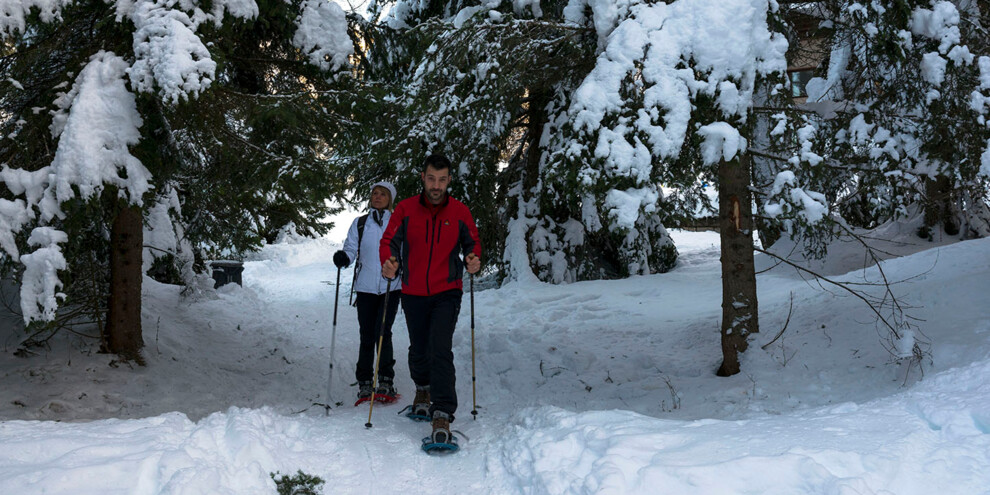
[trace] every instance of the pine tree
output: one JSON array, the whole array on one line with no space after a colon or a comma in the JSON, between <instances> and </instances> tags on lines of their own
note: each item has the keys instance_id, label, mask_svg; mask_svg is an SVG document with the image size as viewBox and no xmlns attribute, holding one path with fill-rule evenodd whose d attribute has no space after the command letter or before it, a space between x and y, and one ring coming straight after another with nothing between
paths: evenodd
<instances>
[{"instance_id":1,"label":"pine tree","mask_svg":"<svg viewBox=\"0 0 990 495\"><path fill-rule=\"evenodd\" d=\"M644 213L632 228L613 228L613 218L581 192L576 175L549 165L550 138L556 128L552 120L594 65L598 37L591 18L575 22L584 8L569 1L395 2L388 16L363 28L369 48L362 71L367 84L388 88L391 106L381 112L394 117L374 135L375 148L360 157L374 164L357 183L364 183L381 174L396 174L401 191L418 191L418 161L429 152L444 152L457 164L453 193L467 200L478 220L487 257L499 266L502 276L513 279L537 276L544 281L559 282L665 271L671 267L677 254L662 226L658 194L644 204ZM591 211L605 220L582 224L584 217ZM608 192L611 182L598 185Z\"/></svg>"},{"instance_id":2,"label":"pine tree","mask_svg":"<svg viewBox=\"0 0 990 495\"><path fill-rule=\"evenodd\" d=\"M786 41L767 27L776 17L768 2L658 2L575 0L564 2L398 2L387 19L367 29L379 33L372 40L367 73L396 85L392 97L402 124L382 133L399 136L384 149L399 149L414 157L440 148L465 165L479 187L465 191L471 201L479 201L494 188L497 202L505 204L498 222L505 227L501 269L512 279L540 278L551 283L661 272L673 267L677 253L663 225L689 216L695 207L705 204L704 183L714 184L723 194L721 205L725 274L724 314L723 339L726 359L721 374L738 373L736 353L745 349L748 334L758 330L750 205L753 174L747 144L760 141L756 134L777 128L757 125L756 103L790 101L782 89ZM790 116L782 126L793 137L799 119ZM513 27L514 38L491 37L505 25ZM682 27L713 25L711 33L693 33ZM820 217L826 206L818 198L809 205ZM768 121L772 104L763 104L760 110ZM675 188L667 198L660 186ZM504 161L504 170L496 173L498 161ZM699 21L712 15L720 22Z\"/></svg>"},{"instance_id":3,"label":"pine tree","mask_svg":"<svg viewBox=\"0 0 990 495\"><path fill-rule=\"evenodd\" d=\"M354 50L343 11L333 3L314 1L238 1L205 3L161 1L7 3L11 13L0 26L5 51L0 70L9 87L1 94L0 131L3 135L0 210L0 242L6 267L14 267L22 288L21 309L26 321L53 322L61 302L63 317L82 316L102 327L105 349L140 361L140 282L151 255L167 255L191 275L193 262L218 253L230 254L256 247L285 226L319 234L329 228L319 220L329 212L324 200L340 194L340 174L324 159L330 140L349 120L350 78L336 73ZM147 222L156 239L171 239L171 246L145 246L142 224ZM86 264L93 259L110 260L107 266Z\"/></svg>"},{"instance_id":4,"label":"pine tree","mask_svg":"<svg viewBox=\"0 0 990 495\"><path fill-rule=\"evenodd\" d=\"M947 234L977 237L990 236L990 209L987 202L990 165L990 128L986 121L990 98L990 45L987 34L988 7L983 3L964 0L958 2L905 0L890 3L818 2L814 12L822 20L830 52L821 78L809 82L809 100L827 109L820 133L833 144L828 154L829 161L845 168L847 184L838 202L845 216L866 227L923 211L922 237L932 237L940 227Z\"/></svg>"},{"instance_id":5,"label":"pine tree","mask_svg":"<svg viewBox=\"0 0 990 495\"><path fill-rule=\"evenodd\" d=\"M426 155L437 151L450 157L455 166L451 193L471 206L480 231L487 260L499 263L505 238L505 203L517 166L529 144L540 140L540 135L523 131L540 119L532 116L543 112L546 98L539 96L550 91L561 80L574 79L589 58L589 30L533 17L532 10L518 11L508 2L398 2L391 8L389 16L379 19L375 16L359 29L367 50L361 57L360 73L362 82L385 93L372 101L371 118L361 144L339 141L336 156L352 165L354 190L362 190L381 177L395 178L401 196L419 193L419 166Z\"/></svg>"}]
</instances>

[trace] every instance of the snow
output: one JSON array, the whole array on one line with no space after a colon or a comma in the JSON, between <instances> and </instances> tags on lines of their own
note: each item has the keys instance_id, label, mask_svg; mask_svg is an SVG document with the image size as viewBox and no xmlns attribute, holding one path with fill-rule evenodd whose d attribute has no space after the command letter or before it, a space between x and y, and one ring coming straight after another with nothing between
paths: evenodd
<instances>
[{"instance_id":1,"label":"snow","mask_svg":"<svg viewBox=\"0 0 990 495\"><path fill-rule=\"evenodd\" d=\"M292 41L294 45L308 55L311 63L325 70L337 69L346 63L348 59L353 53L353 43L348 34L348 28L346 14L340 5L326 0L306 0L303 5L303 13L297 21L298 27Z\"/></svg>"},{"instance_id":2,"label":"snow","mask_svg":"<svg viewBox=\"0 0 990 495\"><path fill-rule=\"evenodd\" d=\"M21 281L20 306L26 324L30 318L46 321L54 320L59 300L64 296L57 292L63 285L57 277L57 271L66 269L66 263L58 244L68 242L68 237L65 233L49 227L35 227L29 237L27 244L38 247L33 252L20 256L20 262L25 266Z\"/></svg>"},{"instance_id":3,"label":"snow","mask_svg":"<svg viewBox=\"0 0 990 495\"><path fill-rule=\"evenodd\" d=\"M12 35L16 32L25 33L26 19L33 9L38 11L40 19L45 23L62 19L61 12L62 8L70 4L73 0L0 0L0 34L4 37Z\"/></svg>"},{"instance_id":4,"label":"snow","mask_svg":"<svg viewBox=\"0 0 990 495\"><path fill-rule=\"evenodd\" d=\"M154 260L167 254L172 254L181 258L180 251L191 253L191 249L183 250L179 247L184 243L188 243L176 232L176 228L182 229L172 222L169 209L180 210L180 203L177 193L174 189L170 189L168 195L160 198L149 210L145 216L143 236L144 251L142 256L143 264L143 269L146 273L151 267Z\"/></svg>"},{"instance_id":5,"label":"snow","mask_svg":"<svg viewBox=\"0 0 990 495\"><path fill-rule=\"evenodd\" d=\"M130 16L136 27L133 37L134 54L136 59L127 71L133 86L138 92L154 92L157 87L162 100L174 104L191 97L196 98L202 92L206 90L215 78L216 64L211 58L207 48L195 33L196 26L193 21L185 12L173 9L161 2L139 2Z\"/></svg>"},{"instance_id":6,"label":"snow","mask_svg":"<svg viewBox=\"0 0 990 495\"><path fill-rule=\"evenodd\" d=\"M648 212L655 212L655 206L659 198L658 192L652 188L643 188L639 189L632 188L624 190L613 189L606 195L604 203L609 214L616 218L615 227L633 229L642 209Z\"/></svg>"},{"instance_id":7,"label":"snow","mask_svg":"<svg viewBox=\"0 0 990 495\"><path fill-rule=\"evenodd\" d=\"M951 49L947 55L947 57L959 66L972 64L976 56L971 52L967 46L956 46Z\"/></svg>"},{"instance_id":8,"label":"snow","mask_svg":"<svg viewBox=\"0 0 990 495\"><path fill-rule=\"evenodd\" d=\"M606 39L616 27L622 18L628 15L629 9L637 0L569 0L562 12L566 21L585 26L587 22L586 12L590 11L592 15L592 24L598 36L600 46L604 46Z\"/></svg>"},{"instance_id":9,"label":"snow","mask_svg":"<svg viewBox=\"0 0 990 495\"><path fill-rule=\"evenodd\" d=\"M29 220L25 203L21 200L10 201L6 199L0 198L0 247L12 258L19 258L19 251L15 241L14 233L20 230Z\"/></svg>"},{"instance_id":10,"label":"snow","mask_svg":"<svg viewBox=\"0 0 990 495\"><path fill-rule=\"evenodd\" d=\"M781 34L771 32L767 24L768 3L755 0L701 0L692 2L611 4L590 0L569 2L563 14L571 22L585 22L589 7L600 38L605 35L595 65L573 94L568 107L559 118L573 124L574 134L560 133L553 146L571 160L595 163L578 168L577 177L586 187L601 180L621 182L622 188L604 192L606 205L615 221L611 228L632 228L638 221L640 203L629 198L630 189L659 198L659 190L653 179L657 162L678 157L691 131L703 136L702 155L710 165L721 158L730 159L746 148L746 142L729 122L744 124L752 104L757 75L785 71L787 42ZM714 99L722 117L689 130L695 103L701 93ZM582 139L594 141L593 161L587 159ZM634 245L635 233L631 231L626 246ZM612 24L616 27L604 29L598 23ZM629 92L638 104L630 103Z\"/></svg>"},{"instance_id":11,"label":"snow","mask_svg":"<svg viewBox=\"0 0 990 495\"><path fill-rule=\"evenodd\" d=\"M807 191L797 185L797 179L793 171L783 170L776 175L771 191L770 199L763 205L768 216L775 218L785 214L791 208L797 208L797 215L804 218L807 223L813 224L822 220L828 213L828 202L824 195L811 191ZM773 201L782 196L787 201Z\"/></svg>"},{"instance_id":12,"label":"snow","mask_svg":"<svg viewBox=\"0 0 990 495\"><path fill-rule=\"evenodd\" d=\"M76 196L72 186L78 187L82 197L87 198L102 190L105 183L121 188L121 195L137 206L142 204L142 195L150 189L150 173L138 159L131 154L128 148L138 144L143 121L137 110L135 97L126 87L124 76L129 66L125 60L111 52L101 51L93 56L78 76L71 90L61 94L56 103L59 109L53 116L52 134L59 139L51 169L55 182L51 185L60 204ZM43 218L50 219L59 213L42 211Z\"/></svg>"},{"instance_id":13,"label":"snow","mask_svg":"<svg viewBox=\"0 0 990 495\"><path fill-rule=\"evenodd\" d=\"M940 86L943 82L948 61L935 52L931 52L923 55L921 63L921 77L927 82L935 86Z\"/></svg>"},{"instance_id":14,"label":"snow","mask_svg":"<svg viewBox=\"0 0 990 495\"><path fill-rule=\"evenodd\" d=\"M961 35L958 25L960 21L960 15L955 5L948 1L941 1L933 3L933 9L916 8L912 13L911 28L913 34L920 35L939 41L939 52L943 54L947 53L951 47L961 42Z\"/></svg>"},{"instance_id":15,"label":"snow","mask_svg":"<svg viewBox=\"0 0 990 495\"><path fill-rule=\"evenodd\" d=\"M534 283L538 280L530 266L527 244L527 232L536 225L536 220L525 216L523 211L518 216L510 220L508 224L503 259L510 267L510 278L521 283Z\"/></svg>"},{"instance_id":16,"label":"snow","mask_svg":"<svg viewBox=\"0 0 990 495\"><path fill-rule=\"evenodd\" d=\"M527 12L535 18L540 18L543 14L542 8L540 6L540 0L512 0L513 8L514 12L518 15L525 15Z\"/></svg>"},{"instance_id":17,"label":"snow","mask_svg":"<svg viewBox=\"0 0 990 495\"><path fill-rule=\"evenodd\" d=\"M826 78L813 77L809 80L805 88L810 102L818 102L831 100L836 101L842 100L844 94L842 88L841 82L852 56L852 42L840 42L834 44L830 53Z\"/></svg>"},{"instance_id":18,"label":"snow","mask_svg":"<svg viewBox=\"0 0 990 495\"><path fill-rule=\"evenodd\" d=\"M369 410L350 406L357 341L356 312L346 304L351 271L342 271L332 400L344 403L324 413L327 366L336 271L328 260L342 238L307 240L289 237L245 262L244 287L230 285L193 296L146 278L144 288L145 369L122 366L79 339L63 334L25 358L11 355L24 334L0 327L0 375L4 383L0 416L0 493L157 493L161 494L274 493L270 473L306 472L328 480L323 493L631 493L949 493L985 493L990 474L990 318L984 299L990 278L990 240L917 239L914 224L892 224L873 234L883 238L883 267L896 295L921 322L918 329L933 345L923 376L882 349L871 314L858 299L820 289L783 265L758 275L762 329L742 358L743 373L726 379L714 376L719 360L720 278L718 234L672 231L680 256L670 273L554 286L533 281L475 292L478 420L471 421L471 329L467 294L454 341L461 404L454 427L469 438L455 456L437 459L419 452L418 444L429 428L396 415L399 406L375 407L372 430L364 428ZM807 265L840 280L861 283L879 279L857 242L834 243L827 259ZM411 393L404 352L396 355L400 393ZM401 312L395 324L395 347L409 345ZM792 296L795 310L782 337L763 350L784 323ZM791 244L784 238L772 250L785 255ZM774 261L758 255L758 268L770 268Z\"/></svg>"},{"instance_id":19,"label":"snow","mask_svg":"<svg viewBox=\"0 0 990 495\"><path fill-rule=\"evenodd\" d=\"M714 164L722 160L729 162L738 154L745 152L746 148L746 141L731 124L724 122L716 122L701 127L696 131L704 140L701 146L702 157L705 164Z\"/></svg>"}]
</instances>

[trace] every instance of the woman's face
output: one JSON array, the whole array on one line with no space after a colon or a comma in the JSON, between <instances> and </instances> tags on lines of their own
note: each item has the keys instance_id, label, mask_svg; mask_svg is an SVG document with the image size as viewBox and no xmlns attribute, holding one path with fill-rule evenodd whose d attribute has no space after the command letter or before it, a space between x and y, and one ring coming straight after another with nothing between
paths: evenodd
<instances>
[{"instance_id":1,"label":"woman's face","mask_svg":"<svg viewBox=\"0 0 990 495\"><path fill-rule=\"evenodd\" d=\"M390 202L390 194L384 187L378 186L373 189L371 195L371 206L375 209L384 209L388 207Z\"/></svg>"}]
</instances>

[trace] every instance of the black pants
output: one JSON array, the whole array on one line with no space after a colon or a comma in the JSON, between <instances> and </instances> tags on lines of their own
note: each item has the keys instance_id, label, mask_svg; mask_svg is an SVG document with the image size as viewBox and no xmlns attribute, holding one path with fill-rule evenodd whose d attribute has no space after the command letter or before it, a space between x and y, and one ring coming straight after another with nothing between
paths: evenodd
<instances>
[{"instance_id":1,"label":"black pants","mask_svg":"<svg viewBox=\"0 0 990 495\"><path fill-rule=\"evenodd\" d=\"M452 348L452 339L460 309L463 291L456 289L429 296L402 295L402 304L409 332L410 343L408 359L411 377L417 386L429 385L432 403L430 414L436 409L451 415L452 420L457 407L457 400L455 386L455 372Z\"/></svg>"},{"instance_id":2,"label":"black pants","mask_svg":"<svg viewBox=\"0 0 990 495\"><path fill-rule=\"evenodd\" d=\"M373 381L375 354L378 342L378 333L382 323L385 294L379 295L370 293L358 292L356 298L360 331L360 339L359 354L355 376L358 381ZM400 300L399 291L394 291L389 294L387 313L382 341L382 345L379 369L379 376L383 377L394 378L394 360L391 328L395 318Z\"/></svg>"}]
</instances>

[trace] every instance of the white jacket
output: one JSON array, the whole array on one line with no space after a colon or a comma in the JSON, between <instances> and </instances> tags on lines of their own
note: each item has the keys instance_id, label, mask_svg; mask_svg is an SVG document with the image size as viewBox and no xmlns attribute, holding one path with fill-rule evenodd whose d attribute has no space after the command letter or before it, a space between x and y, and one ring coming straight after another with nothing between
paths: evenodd
<instances>
[{"instance_id":1,"label":"white jacket","mask_svg":"<svg viewBox=\"0 0 990 495\"><path fill-rule=\"evenodd\" d=\"M358 217L353 221L351 225L344 243L343 250L352 262L358 257L353 286L355 292L362 292L383 295L387 289L387 280L382 277L379 250L380 241L391 216L391 212L384 209L380 224L376 221L374 210L369 214L364 226L363 234L361 240L360 253L358 253ZM398 281L394 281L390 290L397 291L401 289L401 285Z\"/></svg>"}]
</instances>

